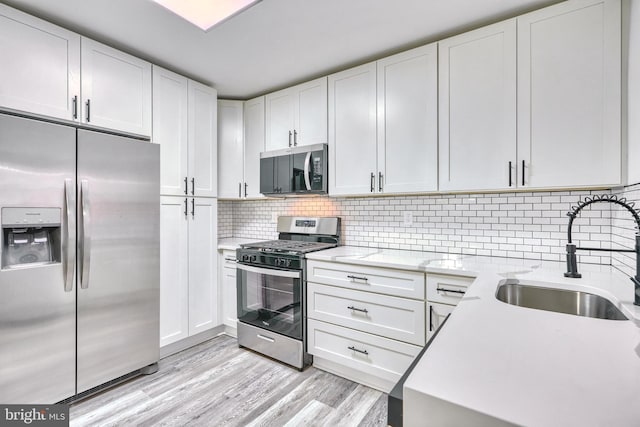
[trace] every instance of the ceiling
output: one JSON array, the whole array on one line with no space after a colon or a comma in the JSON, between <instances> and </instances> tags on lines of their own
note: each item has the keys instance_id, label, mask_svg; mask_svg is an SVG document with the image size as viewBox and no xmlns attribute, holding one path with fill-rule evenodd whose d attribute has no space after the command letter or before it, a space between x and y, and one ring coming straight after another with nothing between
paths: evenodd
<instances>
[{"instance_id":1,"label":"ceiling","mask_svg":"<svg viewBox=\"0 0 640 427\"><path fill-rule=\"evenodd\" d=\"M559 0L263 0L253 7L205 32L149 0L0 0L2 2L80 33L217 88L220 98L246 99L372 60L476 27L550 4Z\"/></svg>"}]
</instances>

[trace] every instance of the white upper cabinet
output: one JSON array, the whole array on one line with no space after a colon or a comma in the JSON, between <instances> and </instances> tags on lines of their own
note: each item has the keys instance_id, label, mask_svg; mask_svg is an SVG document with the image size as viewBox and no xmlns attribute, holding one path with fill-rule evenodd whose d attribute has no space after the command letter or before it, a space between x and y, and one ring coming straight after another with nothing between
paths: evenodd
<instances>
[{"instance_id":1,"label":"white upper cabinet","mask_svg":"<svg viewBox=\"0 0 640 427\"><path fill-rule=\"evenodd\" d=\"M331 75L328 79L328 97L329 107L328 126L330 167L329 172L329 195L365 194L374 192L376 187L377 158L376 125L376 63L373 62Z\"/></svg>"},{"instance_id":2,"label":"white upper cabinet","mask_svg":"<svg viewBox=\"0 0 640 427\"><path fill-rule=\"evenodd\" d=\"M78 109L80 98L80 36L64 29L1 4L0 5L0 56L1 60L0 73L0 106L66 120L76 120L79 114Z\"/></svg>"},{"instance_id":3,"label":"white upper cabinet","mask_svg":"<svg viewBox=\"0 0 640 427\"><path fill-rule=\"evenodd\" d=\"M244 182L242 190L242 196L249 198L253 198L264 197L260 192L260 153L265 151L265 96L249 100L244 103Z\"/></svg>"},{"instance_id":4,"label":"white upper cabinet","mask_svg":"<svg viewBox=\"0 0 640 427\"><path fill-rule=\"evenodd\" d=\"M162 68L153 66L153 142L161 144L161 195L184 195L206 197L217 197L217 94L215 89L205 86Z\"/></svg>"},{"instance_id":5,"label":"white upper cabinet","mask_svg":"<svg viewBox=\"0 0 640 427\"><path fill-rule=\"evenodd\" d=\"M151 115L152 107L151 92L152 88L151 79L152 68L150 63L89 39L83 37L81 41L82 93L83 106L81 119L83 123L143 135L151 135Z\"/></svg>"},{"instance_id":6,"label":"white upper cabinet","mask_svg":"<svg viewBox=\"0 0 640 427\"><path fill-rule=\"evenodd\" d=\"M153 65L153 142L161 144L161 194L168 195L184 195L185 191L188 163L188 109L187 96L188 78Z\"/></svg>"},{"instance_id":7,"label":"white upper cabinet","mask_svg":"<svg viewBox=\"0 0 640 427\"><path fill-rule=\"evenodd\" d=\"M439 190L483 190L506 189L516 186L516 20L509 20L444 40L439 43Z\"/></svg>"},{"instance_id":8,"label":"white upper cabinet","mask_svg":"<svg viewBox=\"0 0 640 427\"><path fill-rule=\"evenodd\" d=\"M217 90L194 81L188 80L188 128L189 142L188 167L190 178L190 195L205 197L217 197Z\"/></svg>"},{"instance_id":9,"label":"white upper cabinet","mask_svg":"<svg viewBox=\"0 0 640 427\"><path fill-rule=\"evenodd\" d=\"M438 120L437 45L434 43L379 60L377 64L377 122L378 164L377 191L385 193L399 193L436 191L438 182Z\"/></svg>"},{"instance_id":10,"label":"white upper cabinet","mask_svg":"<svg viewBox=\"0 0 640 427\"><path fill-rule=\"evenodd\" d=\"M621 61L620 2L616 0L590 0L565 2L518 17L518 165L525 164L524 174L519 172L519 185L523 183L528 187L566 187L621 184Z\"/></svg>"},{"instance_id":11,"label":"white upper cabinet","mask_svg":"<svg viewBox=\"0 0 640 427\"><path fill-rule=\"evenodd\" d=\"M243 101L222 100L218 100L218 163L219 185L218 194L220 198L239 198L242 194L244 178L243 167L244 146L243 135Z\"/></svg>"},{"instance_id":12,"label":"white upper cabinet","mask_svg":"<svg viewBox=\"0 0 640 427\"><path fill-rule=\"evenodd\" d=\"M318 79L266 95L265 99L266 111L266 151L301 145L307 145L327 142L327 78L323 77Z\"/></svg>"}]
</instances>

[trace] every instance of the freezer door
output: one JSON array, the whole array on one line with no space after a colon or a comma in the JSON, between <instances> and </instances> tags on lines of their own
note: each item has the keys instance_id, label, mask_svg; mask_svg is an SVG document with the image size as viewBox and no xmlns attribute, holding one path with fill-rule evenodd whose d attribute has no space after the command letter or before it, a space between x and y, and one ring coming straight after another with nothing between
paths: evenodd
<instances>
[{"instance_id":1,"label":"freezer door","mask_svg":"<svg viewBox=\"0 0 640 427\"><path fill-rule=\"evenodd\" d=\"M26 263L21 266L7 265L0 270L0 402L4 404L51 404L72 396L75 392L75 314L76 292L74 281L75 235L75 150L76 132L74 128L7 115L0 114L0 222L6 224L16 222L15 212L20 212L33 223L38 223L37 211L48 211L48 222L59 221L59 225L51 229L51 240L46 241L58 255L57 260L49 263ZM10 250L9 234L20 234L20 228L5 226L0 232L0 260ZM32 237L38 232L37 227L33 227ZM29 208L24 210L11 208Z\"/></svg>"},{"instance_id":2,"label":"freezer door","mask_svg":"<svg viewBox=\"0 0 640 427\"><path fill-rule=\"evenodd\" d=\"M79 393L158 361L159 353L159 146L142 141L84 130L78 130L78 296L77 387Z\"/></svg>"}]
</instances>

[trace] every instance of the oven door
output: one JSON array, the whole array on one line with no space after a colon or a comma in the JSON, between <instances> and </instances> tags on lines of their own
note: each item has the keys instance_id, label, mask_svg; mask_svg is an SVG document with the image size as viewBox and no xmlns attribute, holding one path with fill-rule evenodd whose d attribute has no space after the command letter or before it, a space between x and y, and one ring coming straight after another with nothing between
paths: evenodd
<instances>
[{"instance_id":1,"label":"oven door","mask_svg":"<svg viewBox=\"0 0 640 427\"><path fill-rule=\"evenodd\" d=\"M237 268L237 312L239 321L297 339L302 339L302 286L303 282L301 270L283 270L272 268L259 267L238 263Z\"/></svg>"}]
</instances>

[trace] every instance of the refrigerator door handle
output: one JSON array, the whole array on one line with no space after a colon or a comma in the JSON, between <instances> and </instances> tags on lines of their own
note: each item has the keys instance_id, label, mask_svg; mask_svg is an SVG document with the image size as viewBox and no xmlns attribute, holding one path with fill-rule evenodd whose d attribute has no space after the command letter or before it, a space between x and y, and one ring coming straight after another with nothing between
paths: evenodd
<instances>
[{"instance_id":1,"label":"refrigerator door handle","mask_svg":"<svg viewBox=\"0 0 640 427\"><path fill-rule=\"evenodd\" d=\"M73 289L73 282L75 267L75 245L70 243L72 240L72 230L75 230L75 216L73 213L73 208L75 205L75 193L72 179L65 179L64 187L65 205L63 213L64 215L64 220L63 222L65 229L62 236L62 251L64 270L64 288L65 292L71 292Z\"/></svg>"},{"instance_id":2,"label":"refrigerator door handle","mask_svg":"<svg viewBox=\"0 0 640 427\"><path fill-rule=\"evenodd\" d=\"M91 256L91 220L90 211L89 188L89 184L87 180L81 180L81 193L82 231L81 246L82 262L81 260L80 283L82 289L87 289L89 285L90 266Z\"/></svg>"}]
</instances>

